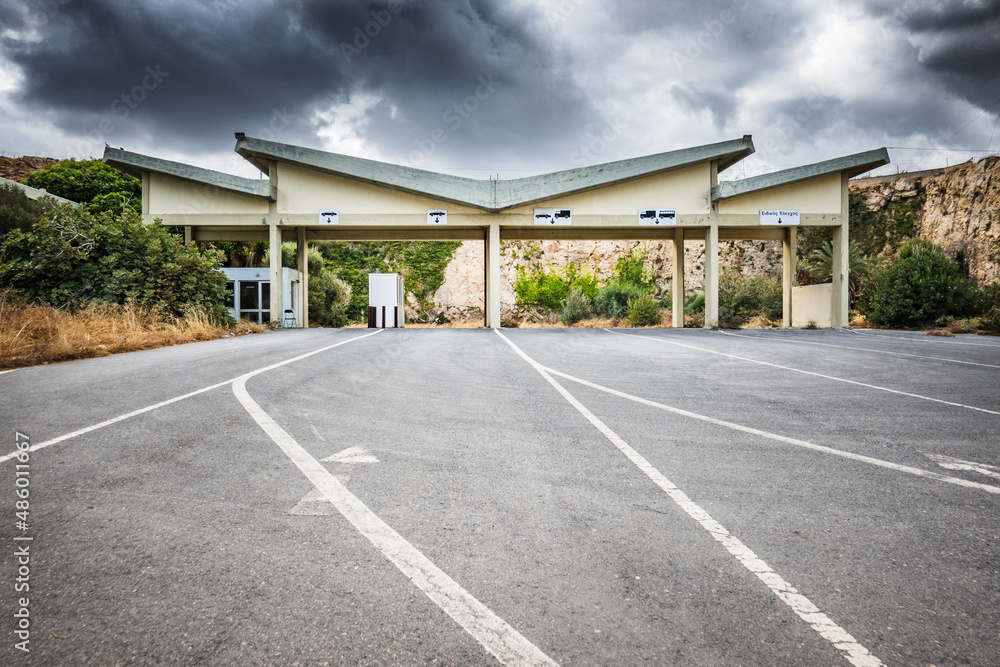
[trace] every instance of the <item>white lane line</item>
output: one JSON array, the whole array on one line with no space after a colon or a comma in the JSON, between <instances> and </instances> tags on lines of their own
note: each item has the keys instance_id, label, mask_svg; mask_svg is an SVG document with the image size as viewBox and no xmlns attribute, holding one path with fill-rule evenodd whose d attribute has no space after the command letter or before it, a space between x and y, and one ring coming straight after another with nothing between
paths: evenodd
<instances>
[{"instance_id":1,"label":"white lane line","mask_svg":"<svg viewBox=\"0 0 1000 667\"><path fill-rule=\"evenodd\" d=\"M1000 468L991 465L968 461L963 460L943 455L931 454L925 453L925 456L936 462L939 466L946 469L968 471L976 472L985 476L1000 479Z\"/></svg>"},{"instance_id":2,"label":"white lane line","mask_svg":"<svg viewBox=\"0 0 1000 667\"><path fill-rule=\"evenodd\" d=\"M890 336L871 333L871 334L852 329L845 329L850 333L864 337L905 340L910 342L925 343L941 343L951 345L958 345L988 347L995 349L1000 349L1000 345L981 343L971 343L959 341L952 341L949 339L943 339L932 337L925 337Z\"/></svg>"},{"instance_id":3,"label":"white lane line","mask_svg":"<svg viewBox=\"0 0 1000 667\"><path fill-rule=\"evenodd\" d=\"M742 339L759 340L770 342L788 342L796 344L801 344L821 346L869 352L875 354L901 356L941 361L952 363L1000 369L1000 365L987 364L923 355L887 351L817 342L800 340L796 338L787 336L751 335L742 335L720 330L718 333L725 335Z\"/></svg>"},{"instance_id":4,"label":"white lane line","mask_svg":"<svg viewBox=\"0 0 1000 667\"><path fill-rule=\"evenodd\" d=\"M712 424L792 445L865 463L897 471L1000 495L1000 487L993 486L945 475L939 473L840 450L730 422L670 406L600 385L547 367L543 367L547 372L594 389L651 407Z\"/></svg>"},{"instance_id":5,"label":"white lane line","mask_svg":"<svg viewBox=\"0 0 1000 667\"><path fill-rule=\"evenodd\" d=\"M312 483L349 522L377 548L414 584L502 663L515 666L556 665L548 656L469 593L381 519L287 433L251 398L246 389L246 381L262 371L256 371L240 378L233 383L234 394L250 415Z\"/></svg>"},{"instance_id":6,"label":"white lane line","mask_svg":"<svg viewBox=\"0 0 1000 667\"><path fill-rule=\"evenodd\" d=\"M845 630L838 625L761 559L749 548L729 532L606 425L549 374L550 369L545 368L526 354L498 330L494 330L519 356L527 362L596 428L672 499L680 507L731 553L737 561L764 583L771 591L826 640L843 653L850 662L859 667L882 666L882 662Z\"/></svg>"},{"instance_id":7,"label":"white lane line","mask_svg":"<svg viewBox=\"0 0 1000 667\"><path fill-rule=\"evenodd\" d=\"M100 429L183 400L233 383L240 378L233 378L213 385L142 408L37 444L30 447L26 451L33 452ZM383 331L380 329L373 333L367 334L336 343L293 358L264 367L256 372L264 372L308 357L365 337L374 335ZM17 449L13 452L0 457L0 463L14 458L18 453Z\"/></svg>"},{"instance_id":8,"label":"white lane line","mask_svg":"<svg viewBox=\"0 0 1000 667\"><path fill-rule=\"evenodd\" d=\"M895 394L995 415L1000 415L1000 411L996 411L897 390L861 382L780 365L726 353L678 342L661 337L656 337L622 333L608 329L604 330L615 335L637 338L682 347L752 363L804 374L829 380L841 382Z\"/></svg>"}]
</instances>

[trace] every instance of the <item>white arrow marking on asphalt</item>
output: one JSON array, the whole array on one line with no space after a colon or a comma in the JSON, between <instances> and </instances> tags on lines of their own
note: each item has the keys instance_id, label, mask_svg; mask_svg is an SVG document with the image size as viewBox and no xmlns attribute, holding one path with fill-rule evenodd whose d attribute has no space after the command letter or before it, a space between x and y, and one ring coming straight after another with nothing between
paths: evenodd
<instances>
[{"instance_id":1,"label":"white arrow marking on asphalt","mask_svg":"<svg viewBox=\"0 0 1000 667\"><path fill-rule=\"evenodd\" d=\"M323 462L352 463L380 463L379 459L369 450L359 446L355 446L343 450L319 461Z\"/></svg>"},{"instance_id":2,"label":"white arrow marking on asphalt","mask_svg":"<svg viewBox=\"0 0 1000 667\"><path fill-rule=\"evenodd\" d=\"M970 471L979 473L983 475L995 478L1000 479L1000 468L990 465L963 460L943 455L930 454L924 453L928 458L937 463L940 467L951 470Z\"/></svg>"},{"instance_id":3,"label":"white arrow marking on asphalt","mask_svg":"<svg viewBox=\"0 0 1000 667\"><path fill-rule=\"evenodd\" d=\"M334 507L326 496L318 489L315 488L308 493L288 512L289 514L307 516L326 516L339 514L338 510ZM347 481L342 477L339 477L341 482Z\"/></svg>"}]
</instances>

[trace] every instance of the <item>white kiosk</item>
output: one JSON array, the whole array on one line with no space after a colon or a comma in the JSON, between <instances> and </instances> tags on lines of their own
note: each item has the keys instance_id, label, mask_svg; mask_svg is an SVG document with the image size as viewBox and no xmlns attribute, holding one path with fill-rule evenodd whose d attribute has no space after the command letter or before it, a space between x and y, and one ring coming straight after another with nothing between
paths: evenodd
<instances>
[{"instance_id":1,"label":"white kiosk","mask_svg":"<svg viewBox=\"0 0 1000 667\"><path fill-rule=\"evenodd\" d=\"M368 328L401 328L405 326L405 312L404 308L405 298L404 279L398 274L390 274L374 273L369 275Z\"/></svg>"}]
</instances>

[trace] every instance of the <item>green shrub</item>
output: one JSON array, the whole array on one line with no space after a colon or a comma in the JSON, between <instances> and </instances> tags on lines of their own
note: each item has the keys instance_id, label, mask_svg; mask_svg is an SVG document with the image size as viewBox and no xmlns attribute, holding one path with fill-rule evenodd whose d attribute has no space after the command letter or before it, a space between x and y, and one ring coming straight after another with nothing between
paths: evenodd
<instances>
[{"instance_id":1,"label":"green shrub","mask_svg":"<svg viewBox=\"0 0 1000 667\"><path fill-rule=\"evenodd\" d=\"M540 266L519 267L517 277L513 286L518 306L537 306L553 311L561 311L565 305L571 289L576 287L591 300L597 293L597 281L595 277L581 272L580 267L574 263L569 263L563 269L561 273L552 266L545 270Z\"/></svg>"},{"instance_id":2,"label":"green shrub","mask_svg":"<svg viewBox=\"0 0 1000 667\"><path fill-rule=\"evenodd\" d=\"M617 318L626 317L629 301L649 293L649 288L638 284L613 280L598 290L594 301L596 313L606 317Z\"/></svg>"},{"instance_id":3,"label":"green shrub","mask_svg":"<svg viewBox=\"0 0 1000 667\"><path fill-rule=\"evenodd\" d=\"M66 159L47 168L30 174L24 178L24 183L33 187L43 189L50 193L85 205L90 213L95 215L106 211L116 214L122 214L122 203L127 201L128 207L138 212L140 208L141 194L141 183L139 179L124 173L98 160L80 161Z\"/></svg>"},{"instance_id":4,"label":"green shrub","mask_svg":"<svg viewBox=\"0 0 1000 667\"><path fill-rule=\"evenodd\" d=\"M1000 332L1000 283L993 283L975 291L974 296L974 312L977 317L979 327L992 332Z\"/></svg>"},{"instance_id":5,"label":"green shrub","mask_svg":"<svg viewBox=\"0 0 1000 667\"><path fill-rule=\"evenodd\" d=\"M728 321L737 320L745 322L756 316L765 317L772 320L781 318L783 309L782 298L782 284L780 280L765 276L757 276L750 278L745 278L737 274L725 274L720 278L719 293L719 319Z\"/></svg>"},{"instance_id":6,"label":"green shrub","mask_svg":"<svg viewBox=\"0 0 1000 667\"><path fill-rule=\"evenodd\" d=\"M831 283L833 279L833 256L832 243L827 241L809 255L803 262L803 266L813 280L817 283ZM858 290L860 276L870 272L875 264L875 259L871 256L863 254L861 248L856 242L852 241L849 246L849 267L850 293L854 294Z\"/></svg>"},{"instance_id":7,"label":"green shrub","mask_svg":"<svg viewBox=\"0 0 1000 667\"><path fill-rule=\"evenodd\" d=\"M904 244L896 258L862 279L856 307L875 326L919 326L948 316L961 318L971 313L974 306L973 283L962 274L961 267L946 255L941 248L924 239L911 239Z\"/></svg>"},{"instance_id":8,"label":"green shrub","mask_svg":"<svg viewBox=\"0 0 1000 667\"><path fill-rule=\"evenodd\" d=\"M630 251L629 255L617 259L613 281L623 284L629 284L641 287L644 292L653 292L656 287L651 268L646 266L647 252L643 246L637 246Z\"/></svg>"},{"instance_id":9,"label":"green shrub","mask_svg":"<svg viewBox=\"0 0 1000 667\"><path fill-rule=\"evenodd\" d=\"M692 317L700 313L703 313L705 308L705 297L704 293L697 293L689 296L685 301L684 310L685 315L692 316Z\"/></svg>"},{"instance_id":10,"label":"green shrub","mask_svg":"<svg viewBox=\"0 0 1000 667\"><path fill-rule=\"evenodd\" d=\"M31 200L22 189L14 185L5 183L0 185L0 242L4 239L8 233L16 229L25 232L29 231L33 225L41 219L47 207L44 200Z\"/></svg>"},{"instance_id":11,"label":"green shrub","mask_svg":"<svg viewBox=\"0 0 1000 667\"><path fill-rule=\"evenodd\" d=\"M581 320L591 317L593 313L591 301L583 290L578 287L572 287L567 297L565 306L562 311L561 320L568 325L572 325Z\"/></svg>"},{"instance_id":12,"label":"green shrub","mask_svg":"<svg viewBox=\"0 0 1000 667\"><path fill-rule=\"evenodd\" d=\"M194 307L201 307L219 322L228 322L228 313L223 305L226 279L218 270L223 254L216 250L200 251L193 245L187 245L160 224L143 224L139 215L130 210L116 216L109 213L95 216L66 205L55 206L27 232L13 230L0 247L0 287L10 287L20 299L74 308L91 301L125 304L132 303L141 308L156 309L167 315L182 317Z\"/></svg>"},{"instance_id":13,"label":"green shrub","mask_svg":"<svg viewBox=\"0 0 1000 667\"><path fill-rule=\"evenodd\" d=\"M661 310L659 304L652 294L646 293L629 300L627 307L627 315L630 322L635 326L648 326L658 324L660 320Z\"/></svg>"},{"instance_id":14,"label":"green shrub","mask_svg":"<svg viewBox=\"0 0 1000 667\"><path fill-rule=\"evenodd\" d=\"M348 313L348 307L351 301L351 288L346 282L340 279L331 271L324 271L314 274L310 271L308 287L309 316L310 322L324 326L343 327L349 322Z\"/></svg>"}]
</instances>

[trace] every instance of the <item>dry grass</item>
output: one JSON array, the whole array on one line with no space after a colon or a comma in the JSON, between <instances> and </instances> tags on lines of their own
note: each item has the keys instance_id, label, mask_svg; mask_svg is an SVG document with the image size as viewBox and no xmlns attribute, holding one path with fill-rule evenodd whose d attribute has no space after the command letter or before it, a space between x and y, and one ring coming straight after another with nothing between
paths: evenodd
<instances>
[{"instance_id":1,"label":"dry grass","mask_svg":"<svg viewBox=\"0 0 1000 667\"><path fill-rule=\"evenodd\" d=\"M766 317L762 316L754 316L741 328L771 328L777 326L773 321Z\"/></svg>"},{"instance_id":2,"label":"dry grass","mask_svg":"<svg viewBox=\"0 0 1000 667\"><path fill-rule=\"evenodd\" d=\"M926 336L948 337L955 337L955 334L946 329L934 329L926 332Z\"/></svg>"},{"instance_id":3,"label":"dry grass","mask_svg":"<svg viewBox=\"0 0 1000 667\"><path fill-rule=\"evenodd\" d=\"M4 295L0 293L0 368L10 368L96 357L237 335L267 331L268 326L242 321L232 329L214 325L204 313L195 312L179 320L133 306L122 306L111 304L92 304L76 313L43 305L16 306L9 303Z\"/></svg>"}]
</instances>

